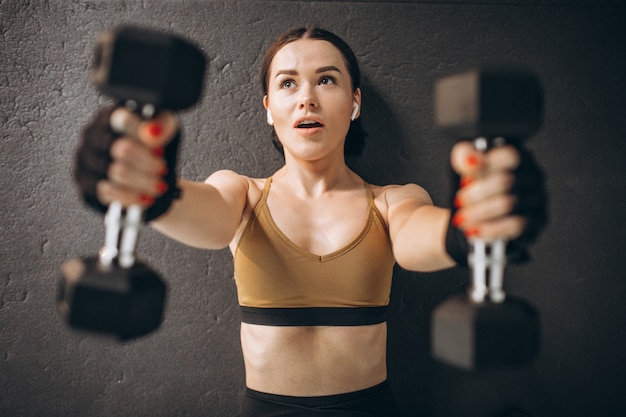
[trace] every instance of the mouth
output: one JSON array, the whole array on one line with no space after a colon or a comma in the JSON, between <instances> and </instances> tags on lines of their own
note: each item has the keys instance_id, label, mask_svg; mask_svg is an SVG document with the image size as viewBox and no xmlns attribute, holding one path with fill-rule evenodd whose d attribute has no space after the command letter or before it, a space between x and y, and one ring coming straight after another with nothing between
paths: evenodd
<instances>
[{"instance_id":1,"label":"mouth","mask_svg":"<svg viewBox=\"0 0 626 417\"><path fill-rule=\"evenodd\" d=\"M324 124L320 121L314 118L302 118L297 121L294 125L295 128L302 129L306 129L319 128L324 126Z\"/></svg>"}]
</instances>

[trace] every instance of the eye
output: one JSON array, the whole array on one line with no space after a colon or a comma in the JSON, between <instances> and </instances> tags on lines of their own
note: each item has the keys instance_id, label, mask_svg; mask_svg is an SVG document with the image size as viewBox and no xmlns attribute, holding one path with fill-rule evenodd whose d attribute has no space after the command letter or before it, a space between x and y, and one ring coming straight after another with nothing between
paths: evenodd
<instances>
[{"instance_id":1,"label":"eye","mask_svg":"<svg viewBox=\"0 0 626 417\"><path fill-rule=\"evenodd\" d=\"M295 87L296 85L295 81L291 79L286 79L280 82L280 88L286 89L290 89Z\"/></svg>"},{"instance_id":2,"label":"eye","mask_svg":"<svg viewBox=\"0 0 626 417\"><path fill-rule=\"evenodd\" d=\"M320 78L319 84L322 85L332 85L336 83L336 79L334 77L330 76L324 76Z\"/></svg>"}]
</instances>

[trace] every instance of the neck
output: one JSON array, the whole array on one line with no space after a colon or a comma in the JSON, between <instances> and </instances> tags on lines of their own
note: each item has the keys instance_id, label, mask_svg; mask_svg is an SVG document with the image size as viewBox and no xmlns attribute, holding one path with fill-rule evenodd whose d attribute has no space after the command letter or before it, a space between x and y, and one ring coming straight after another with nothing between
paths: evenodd
<instances>
[{"instance_id":1,"label":"neck","mask_svg":"<svg viewBox=\"0 0 626 417\"><path fill-rule=\"evenodd\" d=\"M286 156L286 165L274 174L275 181L283 182L289 186L294 192L302 196L311 197L321 195L329 191L353 186L355 183L359 182L358 176L352 172L342 159L340 162L333 162L326 159L322 161L295 161Z\"/></svg>"}]
</instances>

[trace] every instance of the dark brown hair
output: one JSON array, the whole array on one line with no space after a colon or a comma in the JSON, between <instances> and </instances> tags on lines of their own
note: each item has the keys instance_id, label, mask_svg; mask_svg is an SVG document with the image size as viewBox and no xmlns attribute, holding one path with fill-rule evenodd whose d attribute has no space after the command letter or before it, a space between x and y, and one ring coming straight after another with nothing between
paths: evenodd
<instances>
[{"instance_id":1,"label":"dark brown hair","mask_svg":"<svg viewBox=\"0 0 626 417\"><path fill-rule=\"evenodd\" d=\"M340 51L343 57L351 79L353 92L360 87L360 70L357 58L348 44L339 37L333 33L323 29L315 27L304 27L289 30L280 35L269 47L264 57L261 68L261 79L263 91L266 96L268 92L269 74L271 63L275 55L281 48L289 43L302 39L306 39L323 40L331 43ZM358 155L362 152L367 134L363 128L360 119L356 119L351 124L347 134L344 149L345 156ZM282 145L276 135L275 130L273 130L273 142L275 146L282 154L284 153Z\"/></svg>"}]
</instances>

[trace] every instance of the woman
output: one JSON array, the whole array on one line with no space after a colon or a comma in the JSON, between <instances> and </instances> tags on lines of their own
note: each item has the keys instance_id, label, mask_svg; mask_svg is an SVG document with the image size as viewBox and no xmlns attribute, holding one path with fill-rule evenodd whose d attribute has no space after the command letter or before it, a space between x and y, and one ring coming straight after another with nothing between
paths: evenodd
<instances>
[{"instance_id":1,"label":"woman","mask_svg":"<svg viewBox=\"0 0 626 417\"><path fill-rule=\"evenodd\" d=\"M445 238L461 231L467 236L516 239L528 228L528 219L513 210L520 195L511 193L521 153L509 145L480 155L467 142L455 146L450 161L465 186L456 194L456 213L451 220L451 210L435 207L426 191L417 185L370 186L345 165L345 152L355 146L350 141L358 138L358 120L362 102L357 61L349 47L331 32L308 28L286 32L269 48L263 66L264 105L268 122L275 130L277 146L284 152L285 164L269 178L251 178L229 171L217 171L203 183L174 179L178 124L176 116L164 112L151 121L143 121L122 109L104 111L86 130L84 143L78 154L77 178L86 201L101 210L114 200L143 206L153 227L176 240L197 248L218 249L229 246L234 258L235 274L242 313L241 340L246 372L247 391L242 410L244 416L300 415L391 416L398 415L387 381L385 309L389 301L393 263L414 271L435 271L456 265L449 253L463 253L463 242ZM99 160L94 148L110 148ZM124 133L118 138L108 126Z\"/></svg>"}]
</instances>

